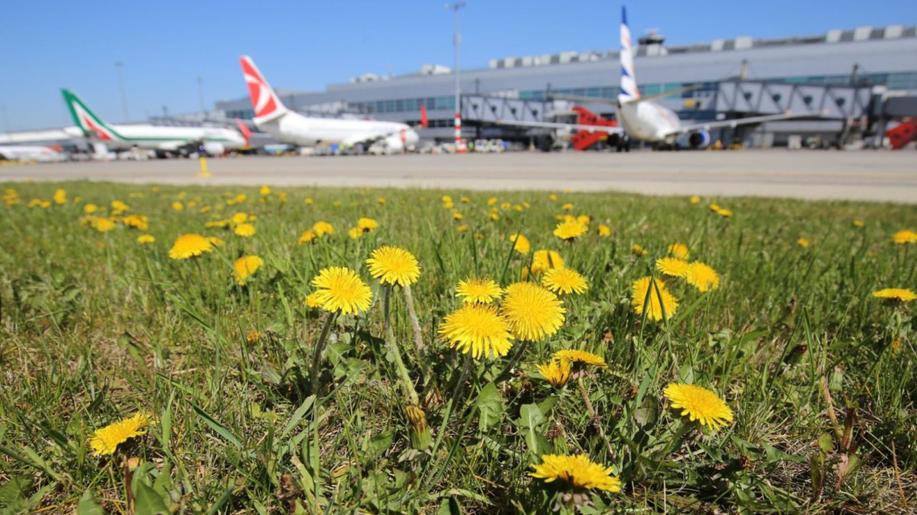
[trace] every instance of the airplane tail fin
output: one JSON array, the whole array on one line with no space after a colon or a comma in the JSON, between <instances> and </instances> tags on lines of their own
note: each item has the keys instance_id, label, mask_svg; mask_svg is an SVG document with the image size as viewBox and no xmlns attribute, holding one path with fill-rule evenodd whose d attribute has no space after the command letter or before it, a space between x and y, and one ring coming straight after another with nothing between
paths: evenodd
<instances>
[{"instance_id":1,"label":"airplane tail fin","mask_svg":"<svg viewBox=\"0 0 917 515\"><path fill-rule=\"evenodd\" d=\"M631 40L631 36L627 20L626 7L622 6L622 12L620 30L620 42L621 46L620 53L620 90L618 96L619 103L625 103L634 101L640 99L640 94L636 82L634 63L634 51Z\"/></svg>"},{"instance_id":2,"label":"airplane tail fin","mask_svg":"<svg viewBox=\"0 0 917 515\"><path fill-rule=\"evenodd\" d=\"M119 141L123 139L120 134L92 111L78 96L68 89L62 89L61 92L75 125L82 131L85 136L94 138L104 142Z\"/></svg>"},{"instance_id":3,"label":"airplane tail fin","mask_svg":"<svg viewBox=\"0 0 917 515\"><path fill-rule=\"evenodd\" d=\"M246 146L250 146L252 133L250 128L242 120L236 119L236 123L239 131L243 138Z\"/></svg>"},{"instance_id":4,"label":"airplane tail fin","mask_svg":"<svg viewBox=\"0 0 917 515\"><path fill-rule=\"evenodd\" d=\"M426 105L422 103L420 110L420 127L425 128L429 128L429 122L427 110Z\"/></svg>"},{"instance_id":5,"label":"airplane tail fin","mask_svg":"<svg viewBox=\"0 0 917 515\"><path fill-rule=\"evenodd\" d=\"M254 120L256 124L273 120L286 114L288 110L283 104L250 57L243 55L240 59L243 76L248 88L250 97L254 112Z\"/></svg>"}]
</instances>

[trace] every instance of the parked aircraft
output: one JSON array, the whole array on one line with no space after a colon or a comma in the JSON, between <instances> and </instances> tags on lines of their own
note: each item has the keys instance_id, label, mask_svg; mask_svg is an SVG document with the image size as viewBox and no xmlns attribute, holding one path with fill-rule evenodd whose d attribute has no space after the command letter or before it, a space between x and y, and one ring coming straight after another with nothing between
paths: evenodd
<instances>
[{"instance_id":1,"label":"parked aircraft","mask_svg":"<svg viewBox=\"0 0 917 515\"><path fill-rule=\"evenodd\" d=\"M401 152L414 149L420 138L414 129L403 123L370 120L308 117L292 111L283 104L250 57L242 55L240 62L244 79L247 85L254 112L254 122L257 127L273 135L283 142L309 146L319 144L336 144L348 147L359 145L366 147L381 146L386 153Z\"/></svg>"}]
</instances>

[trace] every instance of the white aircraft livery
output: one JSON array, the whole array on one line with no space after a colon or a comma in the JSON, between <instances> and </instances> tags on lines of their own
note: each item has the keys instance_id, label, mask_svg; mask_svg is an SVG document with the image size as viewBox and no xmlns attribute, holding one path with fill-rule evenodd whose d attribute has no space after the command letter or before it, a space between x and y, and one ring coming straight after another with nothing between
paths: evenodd
<instances>
[{"instance_id":1,"label":"white aircraft livery","mask_svg":"<svg viewBox=\"0 0 917 515\"><path fill-rule=\"evenodd\" d=\"M62 93L74 122L86 138L117 148L139 148L153 150L159 153L174 153L183 154L195 152L202 146L208 154L219 155L230 149L240 148L248 144L246 137L238 131L221 127L195 127L163 126L146 124L116 125L108 124L99 117L78 97L71 91L64 89Z\"/></svg>"},{"instance_id":2,"label":"white aircraft livery","mask_svg":"<svg viewBox=\"0 0 917 515\"><path fill-rule=\"evenodd\" d=\"M253 121L258 128L273 135L283 142L308 146L325 143L330 144L337 144L347 147L358 145L381 145L387 153L414 150L419 140L417 132L407 124L392 122L366 120L308 117L292 111L283 104L250 57L242 55L240 62L244 79L247 85L254 113Z\"/></svg>"},{"instance_id":3,"label":"white aircraft livery","mask_svg":"<svg viewBox=\"0 0 917 515\"><path fill-rule=\"evenodd\" d=\"M622 6L622 16L620 28L620 77L619 92L616 104L617 119L620 125L616 127L552 122L518 122L514 121L498 122L507 125L599 132L604 132L614 137L615 141L622 142L629 138L672 147L680 136L686 135L688 145L693 148L702 148L710 143L709 129L752 124L802 117L811 115L784 113L727 120L721 120L692 124L683 124L674 111L656 102L659 98L674 94L670 92L650 97L641 97L637 84L634 62L634 51L627 19L626 8ZM599 98L575 97L578 101L602 103L604 99Z\"/></svg>"}]
</instances>

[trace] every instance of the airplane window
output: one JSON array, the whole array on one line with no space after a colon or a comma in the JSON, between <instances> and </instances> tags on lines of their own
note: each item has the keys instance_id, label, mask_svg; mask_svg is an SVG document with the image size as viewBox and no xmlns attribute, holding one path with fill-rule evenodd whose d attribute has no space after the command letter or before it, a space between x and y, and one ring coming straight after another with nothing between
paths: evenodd
<instances>
[{"instance_id":1,"label":"airplane window","mask_svg":"<svg viewBox=\"0 0 917 515\"><path fill-rule=\"evenodd\" d=\"M776 94L772 95L772 99L775 103L779 103L780 102L782 98L781 94L777 93L779 94Z\"/></svg>"}]
</instances>

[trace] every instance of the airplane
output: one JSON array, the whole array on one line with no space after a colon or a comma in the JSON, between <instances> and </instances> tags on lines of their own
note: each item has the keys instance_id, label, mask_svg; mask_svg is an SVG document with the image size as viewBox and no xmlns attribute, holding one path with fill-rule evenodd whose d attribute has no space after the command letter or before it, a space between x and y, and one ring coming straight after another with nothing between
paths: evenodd
<instances>
[{"instance_id":1,"label":"airplane","mask_svg":"<svg viewBox=\"0 0 917 515\"><path fill-rule=\"evenodd\" d=\"M137 148L155 151L158 156L173 154L187 155L197 151L202 147L209 155L220 155L231 149L237 149L248 145L248 133L245 128L241 132L223 127L195 127L163 126L147 124L113 125L107 123L94 113L79 97L69 90L63 89L62 94L75 124L84 136L90 140L103 143L114 148Z\"/></svg>"},{"instance_id":2,"label":"airplane","mask_svg":"<svg viewBox=\"0 0 917 515\"><path fill-rule=\"evenodd\" d=\"M56 145L45 146L39 145L0 145L0 160L45 162L62 161L66 159L60 147Z\"/></svg>"},{"instance_id":3,"label":"airplane","mask_svg":"<svg viewBox=\"0 0 917 515\"><path fill-rule=\"evenodd\" d=\"M257 127L273 135L283 142L309 146L323 143L340 145L350 147L359 145L368 148L380 145L385 153L402 152L415 149L419 139L417 132L407 124L392 122L368 120L308 117L292 111L283 104L250 57L242 55L240 59L243 76L248 88L254 112L254 122Z\"/></svg>"},{"instance_id":4,"label":"airplane","mask_svg":"<svg viewBox=\"0 0 917 515\"><path fill-rule=\"evenodd\" d=\"M608 135L609 142L620 150L629 150L631 138L653 144L657 148L677 148L680 141L685 141L690 148L703 148L710 144L711 139L709 133L710 129L752 124L812 116L808 114L785 113L688 124L683 124L674 111L656 102L660 98L671 96L676 91L669 91L658 95L642 97L636 82L633 47L627 20L626 7L622 6L622 16L620 28L620 89L615 105L619 126L595 125L575 123L524 121L497 121L498 124L569 131L603 132ZM555 96L555 98L594 103L610 102L604 98Z\"/></svg>"}]
</instances>

